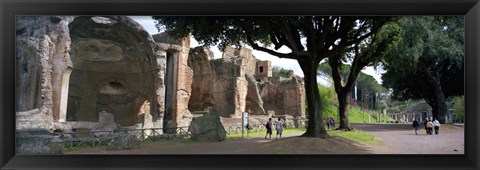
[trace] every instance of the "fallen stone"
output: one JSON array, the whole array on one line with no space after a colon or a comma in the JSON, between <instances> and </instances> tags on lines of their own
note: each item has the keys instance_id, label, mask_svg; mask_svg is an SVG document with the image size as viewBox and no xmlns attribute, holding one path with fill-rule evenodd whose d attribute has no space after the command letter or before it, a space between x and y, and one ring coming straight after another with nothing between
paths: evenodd
<instances>
[{"instance_id":1,"label":"fallen stone","mask_svg":"<svg viewBox=\"0 0 480 170\"><path fill-rule=\"evenodd\" d=\"M141 141L136 137L125 132L120 132L115 134L113 140L106 146L106 150L116 150L131 149L135 149L140 147L140 145Z\"/></svg>"},{"instance_id":2,"label":"fallen stone","mask_svg":"<svg viewBox=\"0 0 480 170\"><path fill-rule=\"evenodd\" d=\"M203 141L221 141L225 140L226 136L226 132L220 120L220 116L218 112L216 112L211 106L210 108L209 106L207 114L206 112L202 117L197 117L193 119L190 125L189 130L191 132L191 136L192 140L205 142Z\"/></svg>"}]
</instances>

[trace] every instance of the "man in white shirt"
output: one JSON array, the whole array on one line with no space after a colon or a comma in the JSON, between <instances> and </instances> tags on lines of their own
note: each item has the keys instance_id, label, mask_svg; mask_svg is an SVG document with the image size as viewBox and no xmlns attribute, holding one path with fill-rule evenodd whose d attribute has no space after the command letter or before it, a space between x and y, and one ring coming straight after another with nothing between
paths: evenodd
<instances>
[{"instance_id":1,"label":"man in white shirt","mask_svg":"<svg viewBox=\"0 0 480 170\"><path fill-rule=\"evenodd\" d=\"M436 119L434 119L433 124L436 136L437 134L438 136L440 124L438 120Z\"/></svg>"},{"instance_id":2,"label":"man in white shirt","mask_svg":"<svg viewBox=\"0 0 480 170\"><path fill-rule=\"evenodd\" d=\"M276 132L277 130L276 139L278 138L278 135L281 139L282 132L283 130L282 125L281 118L277 118L279 119L275 122Z\"/></svg>"}]
</instances>

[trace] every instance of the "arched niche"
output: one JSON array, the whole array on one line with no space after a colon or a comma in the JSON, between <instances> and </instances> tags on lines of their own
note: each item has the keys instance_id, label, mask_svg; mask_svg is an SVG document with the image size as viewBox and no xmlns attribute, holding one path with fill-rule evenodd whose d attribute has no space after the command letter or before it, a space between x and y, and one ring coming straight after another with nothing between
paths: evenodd
<instances>
[{"instance_id":1,"label":"arched niche","mask_svg":"<svg viewBox=\"0 0 480 170\"><path fill-rule=\"evenodd\" d=\"M139 24L127 17L111 17L84 16L77 17L68 25L71 38L71 47L69 53L74 67L68 77L68 88L75 89L74 91L66 89L68 102L62 102L61 108L66 104L66 119L70 121L98 121L98 112L105 111L112 113L115 117L115 122L127 126L134 125L137 121L137 115L138 109L145 99L156 99L157 79L157 56L153 39ZM158 110L151 109L151 115L159 115Z\"/></svg>"}]
</instances>

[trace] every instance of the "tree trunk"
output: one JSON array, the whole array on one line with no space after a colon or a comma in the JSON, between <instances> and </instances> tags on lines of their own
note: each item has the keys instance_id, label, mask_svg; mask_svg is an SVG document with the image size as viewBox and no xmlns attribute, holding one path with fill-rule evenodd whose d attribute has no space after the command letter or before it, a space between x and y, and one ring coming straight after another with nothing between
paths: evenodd
<instances>
[{"instance_id":1,"label":"tree trunk","mask_svg":"<svg viewBox=\"0 0 480 170\"><path fill-rule=\"evenodd\" d=\"M440 75L437 71L434 75L435 76L434 81L435 85L434 83L436 101L437 105L435 106L438 108L434 109L432 109L432 111L433 117L437 119L440 123L445 123L446 119L446 114L448 110L444 93L443 92L440 80ZM437 111L435 112L433 112L435 110Z\"/></svg>"},{"instance_id":2,"label":"tree trunk","mask_svg":"<svg viewBox=\"0 0 480 170\"><path fill-rule=\"evenodd\" d=\"M351 90L343 89L338 91L340 92L338 93L337 94L339 105L339 116L340 118L339 123L340 121L339 127L335 130L345 130L349 131L354 129L354 128L350 126L348 116L349 116L348 109L348 100L347 100Z\"/></svg>"},{"instance_id":3,"label":"tree trunk","mask_svg":"<svg viewBox=\"0 0 480 170\"><path fill-rule=\"evenodd\" d=\"M339 68L339 63L335 61L337 60L331 59L329 57L329 64L332 69L332 76L334 83L335 92L336 92L339 104L339 113L340 121L339 119L340 124L338 128L335 130L345 130L349 131L354 129L350 126L349 121L347 109L348 103L348 95L350 94L350 90L353 85L360 70L357 70L353 69L350 74L348 78L348 80L344 87L343 85L342 87L342 79L340 75ZM363 89L362 92L363 94ZM362 99L363 101L363 96Z\"/></svg>"},{"instance_id":4,"label":"tree trunk","mask_svg":"<svg viewBox=\"0 0 480 170\"><path fill-rule=\"evenodd\" d=\"M308 126L306 132L301 136L306 137L314 137L325 138L329 137L324 126L322 116L321 103L317 80L316 75L318 64L316 64L312 61L307 61L303 62L299 61L300 66L301 66L304 73L305 88L306 92L306 96L308 107Z\"/></svg>"}]
</instances>

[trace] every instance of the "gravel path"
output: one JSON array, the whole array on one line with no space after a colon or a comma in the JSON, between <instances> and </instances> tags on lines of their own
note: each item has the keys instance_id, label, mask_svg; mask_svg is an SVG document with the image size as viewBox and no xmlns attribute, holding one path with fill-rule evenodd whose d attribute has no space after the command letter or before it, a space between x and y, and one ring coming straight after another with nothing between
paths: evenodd
<instances>
[{"instance_id":1,"label":"gravel path","mask_svg":"<svg viewBox=\"0 0 480 170\"><path fill-rule=\"evenodd\" d=\"M377 136L381 141L377 144L368 144L373 154L464 154L464 128L460 126L445 125L441 126L439 135L426 135L424 128L419 128L419 134L415 135L413 128L408 124L353 124L352 126L355 128L366 131L373 135Z\"/></svg>"}]
</instances>

